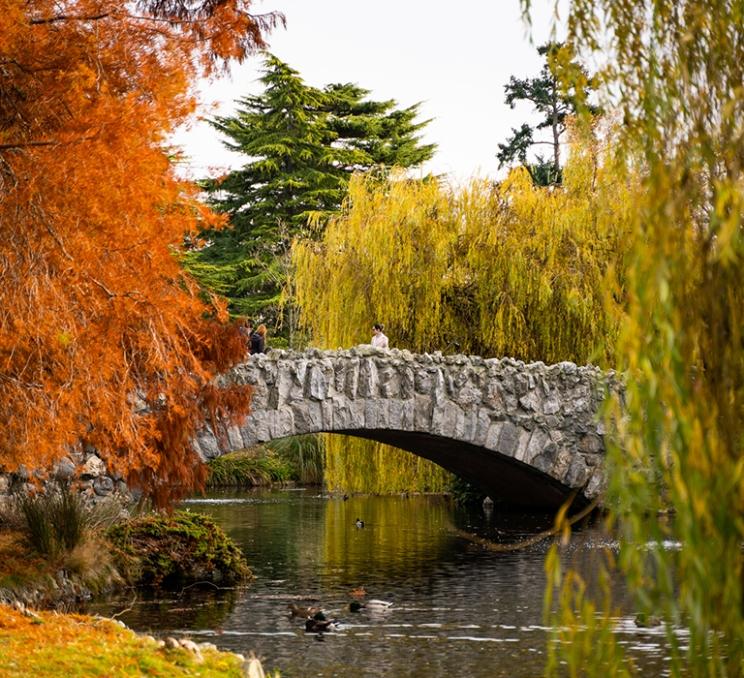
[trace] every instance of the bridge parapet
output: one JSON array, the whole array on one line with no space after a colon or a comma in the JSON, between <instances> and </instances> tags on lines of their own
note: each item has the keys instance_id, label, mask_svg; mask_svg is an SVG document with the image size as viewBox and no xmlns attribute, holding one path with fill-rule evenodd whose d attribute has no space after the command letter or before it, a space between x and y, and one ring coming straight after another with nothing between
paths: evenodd
<instances>
[{"instance_id":1,"label":"bridge parapet","mask_svg":"<svg viewBox=\"0 0 744 678\"><path fill-rule=\"evenodd\" d=\"M230 427L225 440L219 440L209 428L199 434L196 447L204 459L290 435L323 432L344 433L389 443L429 458L461 476L499 492L501 496L518 503L556 505L572 490L579 490L586 500L599 494L603 480L604 428L597 415L608 388L617 388L616 376L592 366L579 367L570 361L551 365L464 355L414 354L405 350L386 350L361 345L347 350L327 351L312 349L301 352L276 350L252 357L220 378L222 384L236 383L253 385L252 411L240 427Z\"/></svg>"}]
</instances>

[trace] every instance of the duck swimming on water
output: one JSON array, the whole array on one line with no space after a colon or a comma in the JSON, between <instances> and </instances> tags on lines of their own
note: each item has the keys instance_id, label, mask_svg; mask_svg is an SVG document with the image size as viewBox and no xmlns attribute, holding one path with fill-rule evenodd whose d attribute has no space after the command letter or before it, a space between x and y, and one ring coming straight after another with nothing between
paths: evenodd
<instances>
[{"instance_id":1,"label":"duck swimming on water","mask_svg":"<svg viewBox=\"0 0 744 678\"><path fill-rule=\"evenodd\" d=\"M370 612L383 612L390 611L393 605L393 602L385 601L376 599L372 599L363 603L358 601L352 601L349 606L349 610L352 612L358 612L364 609Z\"/></svg>"},{"instance_id":2,"label":"duck swimming on water","mask_svg":"<svg viewBox=\"0 0 744 678\"><path fill-rule=\"evenodd\" d=\"M364 528L364 521L359 518L356 518L356 521L355 524L358 529Z\"/></svg>"},{"instance_id":3,"label":"duck swimming on water","mask_svg":"<svg viewBox=\"0 0 744 678\"><path fill-rule=\"evenodd\" d=\"M305 625L305 631L311 633L322 633L326 631L334 630L336 626L336 621L327 619L322 611L317 613L311 618L306 620Z\"/></svg>"},{"instance_id":4,"label":"duck swimming on water","mask_svg":"<svg viewBox=\"0 0 744 678\"><path fill-rule=\"evenodd\" d=\"M289 603L287 607L290 611L291 617L297 617L310 618L317 614L317 613L321 612L321 608L313 606L309 607L304 607Z\"/></svg>"}]
</instances>

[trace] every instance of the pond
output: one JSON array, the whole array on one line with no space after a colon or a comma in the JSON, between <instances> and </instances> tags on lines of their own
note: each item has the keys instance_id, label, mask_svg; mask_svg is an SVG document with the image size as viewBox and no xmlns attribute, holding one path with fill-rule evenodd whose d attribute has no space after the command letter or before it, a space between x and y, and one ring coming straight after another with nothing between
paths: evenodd
<instances>
[{"instance_id":1,"label":"pond","mask_svg":"<svg viewBox=\"0 0 744 678\"><path fill-rule=\"evenodd\" d=\"M552 526L552 515L459 508L446 498L433 496L391 497L356 496L346 499L318 494L317 488L214 493L185 502L184 508L212 516L243 548L256 578L246 586L230 591L184 592L94 605L90 611L109 615L131 607L117 617L136 630L213 642L219 647L246 654L254 650L268 669L279 669L284 678L299 676L487 676L533 677L542 674L549 633L543 620L544 564L548 541L509 553L488 550L461 535L464 530L508 544ZM618 614L615 633L646 675L664 675L667 661L662 628L638 629L628 604L624 614ZM593 572L609 540L598 525L578 529L565 551L572 563L587 573ZM305 632L303 620L289 615L289 605L322 607L328 616L340 620L337 630L319 635ZM348 606L364 590L363 602L372 598L393 602L389 610L351 612ZM619 603L623 605L623 591L618 585ZM364 520L364 528L356 527L357 518Z\"/></svg>"}]
</instances>

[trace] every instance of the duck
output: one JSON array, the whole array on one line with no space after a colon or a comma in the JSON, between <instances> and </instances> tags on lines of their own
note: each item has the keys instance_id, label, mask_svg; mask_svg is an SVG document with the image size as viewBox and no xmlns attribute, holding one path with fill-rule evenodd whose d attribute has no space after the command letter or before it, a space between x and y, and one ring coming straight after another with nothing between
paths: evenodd
<instances>
[{"instance_id":1,"label":"duck","mask_svg":"<svg viewBox=\"0 0 744 678\"><path fill-rule=\"evenodd\" d=\"M307 619L305 623L305 631L311 633L321 633L334 629L336 624L336 620L328 620L322 611L317 613L311 618Z\"/></svg>"},{"instance_id":2,"label":"duck","mask_svg":"<svg viewBox=\"0 0 744 678\"><path fill-rule=\"evenodd\" d=\"M298 606L291 603L287 606L290 611L290 616L295 617L311 618L316 614L321 612L321 608L313 606L307 607Z\"/></svg>"},{"instance_id":3,"label":"duck","mask_svg":"<svg viewBox=\"0 0 744 678\"><path fill-rule=\"evenodd\" d=\"M385 601L376 599L372 599L363 603L358 601L352 601L349 606L349 610L352 612L358 612L364 609L370 612L376 613L389 611L393 607L393 602Z\"/></svg>"},{"instance_id":4,"label":"duck","mask_svg":"<svg viewBox=\"0 0 744 678\"><path fill-rule=\"evenodd\" d=\"M638 613L634 619L635 626L639 628L650 628L660 626L664 621L658 616L650 615L643 613Z\"/></svg>"},{"instance_id":5,"label":"duck","mask_svg":"<svg viewBox=\"0 0 744 678\"><path fill-rule=\"evenodd\" d=\"M356 527L359 528L359 529L364 528L365 524L364 521L357 517L355 523Z\"/></svg>"}]
</instances>

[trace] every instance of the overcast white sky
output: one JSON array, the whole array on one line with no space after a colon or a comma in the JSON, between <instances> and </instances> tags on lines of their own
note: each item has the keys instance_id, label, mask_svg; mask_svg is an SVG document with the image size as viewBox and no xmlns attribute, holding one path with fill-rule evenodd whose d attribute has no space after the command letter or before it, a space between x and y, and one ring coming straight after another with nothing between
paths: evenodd
<instances>
[{"instance_id":1,"label":"overcast white sky","mask_svg":"<svg viewBox=\"0 0 744 678\"><path fill-rule=\"evenodd\" d=\"M288 28L275 30L269 37L271 51L298 71L309 85L320 86L335 82L353 82L371 91L372 99L396 99L402 107L421 101L421 119L433 119L424 132L424 141L438 144L438 152L424 169L460 181L474 175L495 176L498 170L497 145L531 114L529 103L521 103L512 111L504 102L504 86L512 74L522 77L536 75L542 65L535 46L549 39L553 18L553 0L533 0L532 42L520 15L519 0L321 0L254 0L252 10L257 13L278 9L285 14ZM190 161L185 173L196 178L242 165L241 158L225 150L216 131L202 121L176 135L175 142L182 146ZM260 91L261 55L256 55L240 66L234 67L230 77L203 86L203 114L230 115L235 109L234 99Z\"/></svg>"}]
</instances>

